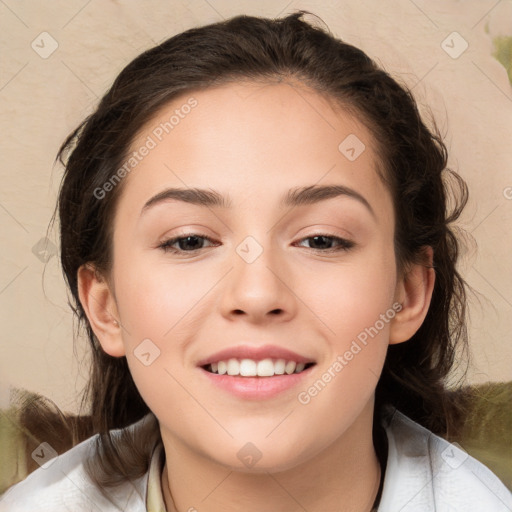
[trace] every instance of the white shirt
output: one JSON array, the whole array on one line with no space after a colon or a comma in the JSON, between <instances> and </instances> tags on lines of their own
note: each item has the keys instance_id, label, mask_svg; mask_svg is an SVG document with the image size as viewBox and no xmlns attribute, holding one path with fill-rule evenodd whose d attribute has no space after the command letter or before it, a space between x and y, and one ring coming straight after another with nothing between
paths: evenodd
<instances>
[{"instance_id":1,"label":"white shirt","mask_svg":"<svg viewBox=\"0 0 512 512\"><path fill-rule=\"evenodd\" d=\"M383 489L378 512L512 512L512 494L499 479L485 466L454 445L439 437L396 410L392 410L392 414L382 421L388 440L388 456ZM94 448L94 441L97 436L93 436L56 458L45 468L39 468L22 481L6 491L0 500L0 512L156 512L165 512L160 479L164 453L161 442L154 450L149 469L145 475L132 483L128 482L108 491L110 499L105 498L84 472L83 461ZM129 427L136 430L144 419Z\"/></svg>"}]
</instances>

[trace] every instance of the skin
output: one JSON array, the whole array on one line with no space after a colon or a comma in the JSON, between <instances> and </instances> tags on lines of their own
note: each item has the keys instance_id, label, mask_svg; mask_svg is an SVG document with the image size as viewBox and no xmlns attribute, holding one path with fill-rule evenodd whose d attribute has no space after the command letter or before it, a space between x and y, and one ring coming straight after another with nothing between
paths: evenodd
<instances>
[{"instance_id":1,"label":"skin","mask_svg":"<svg viewBox=\"0 0 512 512\"><path fill-rule=\"evenodd\" d=\"M159 421L167 461L161 478L168 510L301 510L369 510L376 495L380 469L372 441L374 393L389 344L407 341L420 326L428 310L434 282L433 269L413 264L404 273L397 273L393 241L395 220L391 195L376 171L378 159L372 135L364 125L323 97L299 83L283 82L269 84L233 83L183 96L165 107L137 136L132 149L139 148L155 128L193 95L199 104L146 156L126 178L114 220L113 269L109 276L99 276L87 265L79 270L80 297L92 326L105 351L116 357L126 356L138 390ZM275 344L313 359L317 363L301 385L267 400L242 400L213 386L197 367L197 362L215 352L243 343L254 345ZM312 386L365 328L370 327L397 302L403 308L307 405L299 402L296 395ZM168 187L213 189L231 198L232 208L198 206L174 200L161 202L141 213L146 201ZM280 207L280 199L291 188L313 185L343 185L356 191L368 201L373 213L360 201L346 195L292 208ZM159 245L167 239L192 233L213 238L214 244L200 238L197 251L179 254L164 251ZM337 147L350 134L355 134L367 147L358 158L350 162ZM137 345L148 338L160 349L160 356L147 367L133 355ZM248 235L254 238L264 251L253 263L246 263L235 250ZM335 239L316 244L311 238L320 233L353 241L353 248L327 253L321 247L337 247ZM263 456L253 467L245 467L236 454L249 441Z\"/></svg>"}]
</instances>

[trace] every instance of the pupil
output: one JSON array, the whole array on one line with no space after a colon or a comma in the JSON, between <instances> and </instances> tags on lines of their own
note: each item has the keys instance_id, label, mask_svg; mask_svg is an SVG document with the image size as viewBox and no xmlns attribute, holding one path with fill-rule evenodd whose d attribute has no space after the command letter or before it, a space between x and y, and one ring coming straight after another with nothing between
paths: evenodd
<instances>
[{"instance_id":1,"label":"pupil","mask_svg":"<svg viewBox=\"0 0 512 512\"><path fill-rule=\"evenodd\" d=\"M318 239L324 239L328 246L329 242L329 241L326 237L322 236L315 236L314 238L313 236L314 243L315 245L319 245L317 243ZM321 243L320 245L322 245Z\"/></svg>"},{"instance_id":2,"label":"pupil","mask_svg":"<svg viewBox=\"0 0 512 512\"><path fill-rule=\"evenodd\" d=\"M197 246L199 242L199 238L196 236L189 236L179 241L180 249L185 250L186 250L187 243L188 244L189 244L191 240L195 240L196 244L192 243L192 249L197 248L196 246ZM187 247L190 248L190 247L191 246Z\"/></svg>"}]
</instances>

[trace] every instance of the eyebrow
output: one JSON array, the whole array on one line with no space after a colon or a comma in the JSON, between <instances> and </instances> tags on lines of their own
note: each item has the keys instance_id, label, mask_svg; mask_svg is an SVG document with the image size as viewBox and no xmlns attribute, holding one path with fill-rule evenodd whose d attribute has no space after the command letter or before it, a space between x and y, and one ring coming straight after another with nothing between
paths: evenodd
<instances>
[{"instance_id":1,"label":"eyebrow","mask_svg":"<svg viewBox=\"0 0 512 512\"><path fill-rule=\"evenodd\" d=\"M358 201L366 207L376 219L376 215L372 207L365 197L353 189L342 185L334 185L324 186L312 185L309 186L290 189L280 201L280 207L292 207L313 204L336 197L343 196L347 196ZM149 209L158 204L172 200L175 200L203 207L230 208L233 206L229 196L224 196L212 189L188 188L168 188L157 194L148 200L143 207L141 211L141 216Z\"/></svg>"}]
</instances>

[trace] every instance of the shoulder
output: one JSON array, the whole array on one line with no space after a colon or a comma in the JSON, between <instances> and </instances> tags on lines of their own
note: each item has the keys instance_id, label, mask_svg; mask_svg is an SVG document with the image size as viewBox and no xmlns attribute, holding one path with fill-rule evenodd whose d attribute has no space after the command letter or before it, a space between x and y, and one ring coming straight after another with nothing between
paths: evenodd
<instances>
[{"instance_id":1,"label":"shoulder","mask_svg":"<svg viewBox=\"0 0 512 512\"><path fill-rule=\"evenodd\" d=\"M43 443L39 448L42 465L22 481L8 489L0 498L0 512L61 512L69 510L74 512L91 511L116 511L133 512L146 511L145 498L147 483L147 475L133 482L126 482L106 491L99 488L90 478L85 469L85 463L94 453L97 449L98 435L95 435L57 457L51 458L51 447Z\"/></svg>"},{"instance_id":2,"label":"shoulder","mask_svg":"<svg viewBox=\"0 0 512 512\"><path fill-rule=\"evenodd\" d=\"M395 409L389 408L388 413L383 422L388 438L388 457L383 492L379 512L395 511L412 512L436 510L440 512L493 510L495 512L512 510L512 494L492 471L469 455L456 444L452 444L431 432Z\"/></svg>"}]
</instances>

